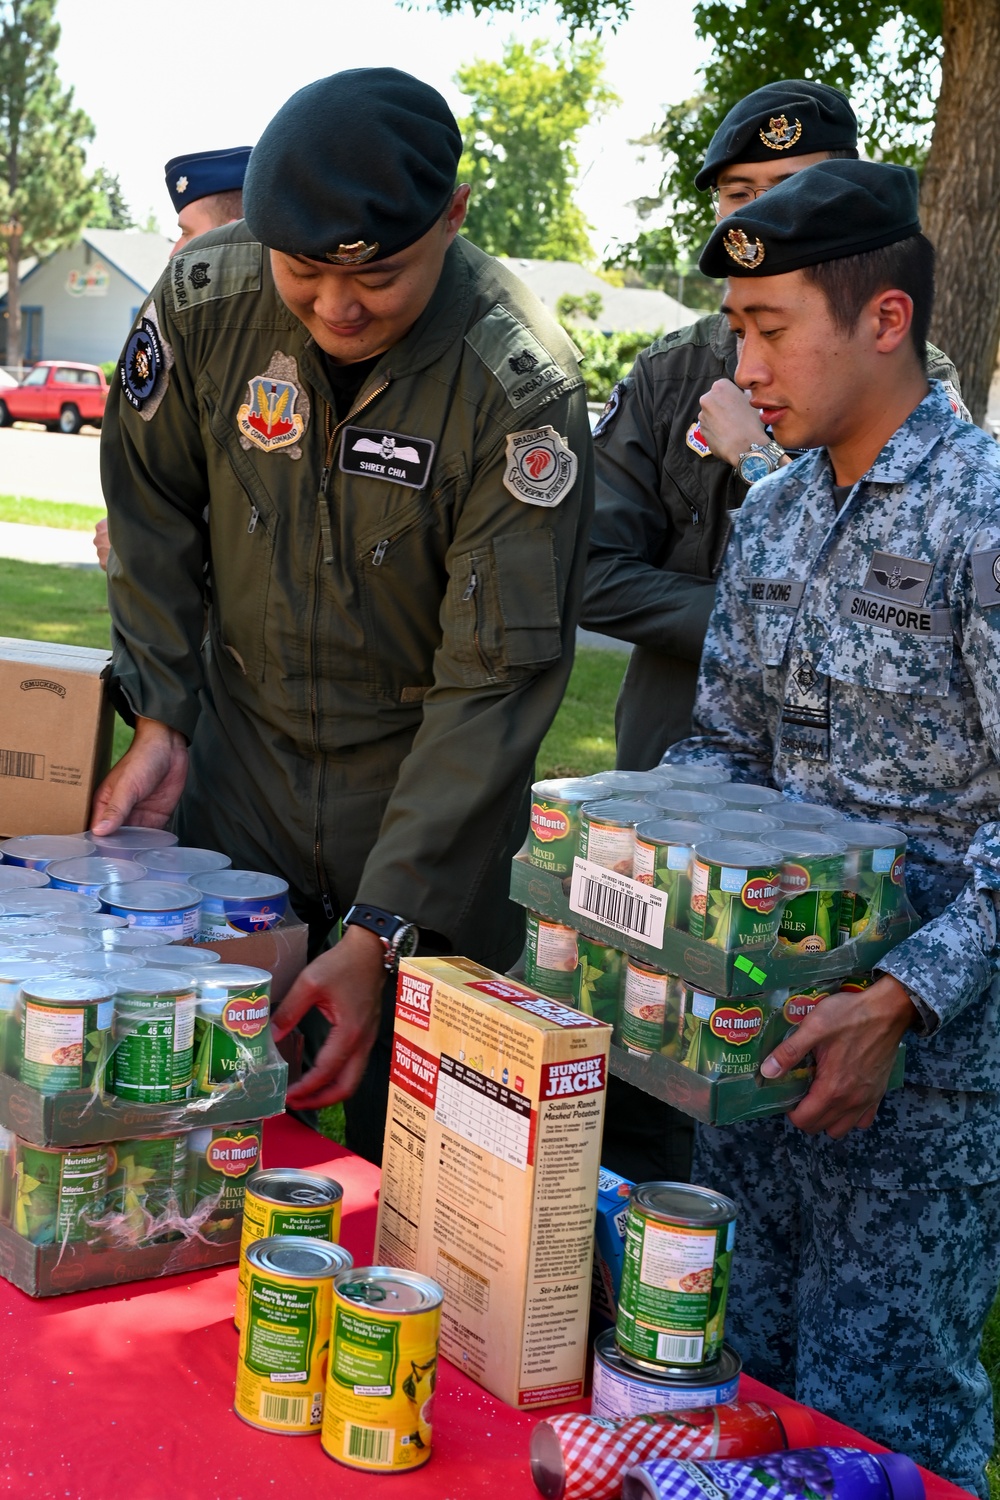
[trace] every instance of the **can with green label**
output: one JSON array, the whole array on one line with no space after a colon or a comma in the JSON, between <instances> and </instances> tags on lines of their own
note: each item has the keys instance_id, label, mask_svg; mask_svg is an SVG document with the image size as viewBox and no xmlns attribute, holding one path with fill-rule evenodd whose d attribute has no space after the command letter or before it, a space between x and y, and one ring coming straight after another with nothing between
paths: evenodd
<instances>
[{"instance_id":1,"label":"can with green label","mask_svg":"<svg viewBox=\"0 0 1000 1500\"><path fill-rule=\"evenodd\" d=\"M906 836L898 829L888 824L844 822L836 825L835 836L846 844L844 892L840 915L839 936L841 944L860 937L875 940L886 936L892 924L905 916L908 906L905 883Z\"/></svg>"},{"instance_id":2,"label":"can with green label","mask_svg":"<svg viewBox=\"0 0 1000 1500\"><path fill-rule=\"evenodd\" d=\"M653 1370L687 1369L716 1360L723 1353L725 1308L735 1233L736 1206L730 1199L702 1187L670 1182L651 1182L633 1187L626 1216L624 1258L616 1327L616 1343L627 1360L639 1367Z\"/></svg>"},{"instance_id":3,"label":"can with green label","mask_svg":"<svg viewBox=\"0 0 1000 1500\"><path fill-rule=\"evenodd\" d=\"M194 980L198 996L194 1032L195 1064L195 1093L200 1095L216 1094L265 1066L269 1051L271 974L266 970L246 965L220 964L206 967Z\"/></svg>"},{"instance_id":4,"label":"can with green label","mask_svg":"<svg viewBox=\"0 0 1000 1500\"><path fill-rule=\"evenodd\" d=\"M188 1132L185 1204L187 1217L197 1220L198 1232L205 1238L215 1241L233 1239L240 1228L247 1180L259 1164L261 1136L260 1121L250 1123L204 1127Z\"/></svg>"},{"instance_id":5,"label":"can with green label","mask_svg":"<svg viewBox=\"0 0 1000 1500\"><path fill-rule=\"evenodd\" d=\"M160 1103L180 1101L190 1097L193 1077L193 1055L196 1000L195 982L190 977L167 970L144 968L123 973L118 985L114 1021L114 1048L110 1070L112 1094L137 1103Z\"/></svg>"},{"instance_id":6,"label":"can with green label","mask_svg":"<svg viewBox=\"0 0 1000 1500\"><path fill-rule=\"evenodd\" d=\"M339 1242L343 1188L331 1178L294 1168L272 1168L253 1172L247 1181L245 1191L236 1302L234 1320L237 1329L241 1328L245 1309L248 1274L246 1252L253 1241L277 1237L295 1236Z\"/></svg>"},{"instance_id":7,"label":"can with green label","mask_svg":"<svg viewBox=\"0 0 1000 1500\"><path fill-rule=\"evenodd\" d=\"M686 931L690 904L690 871L693 842L706 836L704 825L692 819L660 818L637 825L634 853L634 879L662 891L667 894L666 926Z\"/></svg>"},{"instance_id":8,"label":"can with green label","mask_svg":"<svg viewBox=\"0 0 1000 1500\"><path fill-rule=\"evenodd\" d=\"M682 986L679 1061L694 1072L713 1080L756 1073L762 1060L788 1033L782 1011L783 992L751 997L717 997L689 984Z\"/></svg>"},{"instance_id":9,"label":"can with green label","mask_svg":"<svg viewBox=\"0 0 1000 1500\"><path fill-rule=\"evenodd\" d=\"M16 1079L20 1075L23 1052L23 1004L20 998L22 985L33 980L49 981L59 977L74 977L68 969L50 964L36 958L20 957L22 949L2 948L0 952L0 1071Z\"/></svg>"},{"instance_id":10,"label":"can with green label","mask_svg":"<svg viewBox=\"0 0 1000 1500\"><path fill-rule=\"evenodd\" d=\"M676 1039L677 1017L677 979L662 969L630 956L626 966L618 1036L619 1044L632 1054L649 1055L668 1047Z\"/></svg>"},{"instance_id":11,"label":"can with green label","mask_svg":"<svg viewBox=\"0 0 1000 1500\"><path fill-rule=\"evenodd\" d=\"M589 862L631 877L633 873L635 830L638 825L648 820L653 810L648 802L631 801L621 798L605 798L584 804L580 816L580 856Z\"/></svg>"},{"instance_id":12,"label":"can with green label","mask_svg":"<svg viewBox=\"0 0 1000 1500\"><path fill-rule=\"evenodd\" d=\"M104 980L75 977L57 977L49 979L31 978L22 983L20 1000L16 1009L20 1022L22 1050L20 1073L23 1083L48 1095L85 1088L100 1092L104 1085L112 1027L115 987Z\"/></svg>"},{"instance_id":13,"label":"can with green label","mask_svg":"<svg viewBox=\"0 0 1000 1500\"><path fill-rule=\"evenodd\" d=\"M114 1143L109 1149L108 1214L114 1217L114 1236L131 1244L177 1238L180 1232L177 1221L183 1216L186 1184L187 1156L187 1137L183 1132L166 1136L139 1137Z\"/></svg>"},{"instance_id":14,"label":"can with green label","mask_svg":"<svg viewBox=\"0 0 1000 1500\"><path fill-rule=\"evenodd\" d=\"M776 816L783 800L781 792L771 787L745 783L730 783L719 787L717 793L728 808L759 811L766 810L770 812L773 806Z\"/></svg>"},{"instance_id":15,"label":"can with green label","mask_svg":"<svg viewBox=\"0 0 1000 1500\"><path fill-rule=\"evenodd\" d=\"M838 944L838 926L843 898L846 845L838 839L817 831L791 829L768 836L768 843L782 855L781 885L783 900L778 931L779 943L800 953L827 952Z\"/></svg>"},{"instance_id":16,"label":"can with green label","mask_svg":"<svg viewBox=\"0 0 1000 1500\"><path fill-rule=\"evenodd\" d=\"M784 823L777 817L765 812L748 811L737 808L724 808L720 811L706 814L703 821L705 826L716 830L721 836L752 840L763 839L767 842L773 842L767 838L768 833L783 831L785 827Z\"/></svg>"},{"instance_id":17,"label":"can with green label","mask_svg":"<svg viewBox=\"0 0 1000 1500\"><path fill-rule=\"evenodd\" d=\"M44 1148L18 1140L15 1149L14 1223L15 1231L36 1245L91 1242L100 1238L99 1222L104 1214L107 1188L109 1148L105 1145L90 1145L67 1148Z\"/></svg>"},{"instance_id":18,"label":"can with green label","mask_svg":"<svg viewBox=\"0 0 1000 1500\"><path fill-rule=\"evenodd\" d=\"M626 954L608 944L580 933L577 937L578 965L575 975L576 990L575 995L577 1008L583 1013L617 1026L626 960Z\"/></svg>"},{"instance_id":19,"label":"can with green label","mask_svg":"<svg viewBox=\"0 0 1000 1500\"><path fill-rule=\"evenodd\" d=\"M547 996L572 1004L576 994L576 971L578 963L577 934L575 930L529 910L526 917L526 940L524 970L525 983Z\"/></svg>"},{"instance_id":20,"label":"can with green label","mask_svg":"<svg viewBox=\"0 0 1000 1500\"><path fill-rule=\"evenodd\" d=\"M816 831L833 831L831 825L839 825L844 816L835 808L826 804L794 800L783 796L780 803L772 804L775 814L787 828L810 828Z\"/></svg>"},{"instance_id":21,"label":"can with green label","mask_svg":"<svg viewBox=\"0 0 1000 1500\"><path fill-rule=\"evenodd\" d=\"M768 950L773 946L779 922L781 854L764 843L720 838L707 830L708 837L695 842L693 849L689 927L691 934L727 951Z\"/></svg>"},{"instance_id":22,"label":"can with green label","mask_svg":"<svg viewBox=\"0 0 1000 1500\"><path fill-rule=\"evenodd\" d=\"M529 859L532 864L561 877L571 874L579 842L579 811L583 803L601 795L590 778L562 778L537 782L532 787L529 833Z\"/></svg>"},{"instance_id":23,"label":"can with green label","mask_svg":"<svg viewBox=\"0 0 1000 1500\"><path fill-rule=\"evenodd\" d=\"M659 817L698 820L710 813L722 810L725 805L721 798L710 791L705 792L691 788L662 786L655 791L648 793L644 799L657 809Z\"/></svg>"},{"instance_id":24,"label":"can with green label","mask_svg":"<svg viewBox=\"0 0 1000 1500\"><path fill-rule=\"evenodd\" d=\"M12 1220L14 1194L16 1137L11 1131L0 1125L0 1222L10 1224Z\"/></svg>"}]
</instances>

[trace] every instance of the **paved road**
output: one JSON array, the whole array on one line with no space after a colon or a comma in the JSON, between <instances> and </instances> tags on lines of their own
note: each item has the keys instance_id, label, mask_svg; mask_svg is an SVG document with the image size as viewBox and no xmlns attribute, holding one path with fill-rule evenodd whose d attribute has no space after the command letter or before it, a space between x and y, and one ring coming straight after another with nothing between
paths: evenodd
<instances>
[{"instance_id":1,"label":"paved road","mask_svg":"<svg viewBox=\"0 0 1000 1500\"><path fill-rule=\"evenodd\" d=\"M17 425L0 429L0 494L103 506L99 472L99 432L91 427L84 427L79 434L71 437L49 432L38 426Z\"/></svg>"}]
</instances>

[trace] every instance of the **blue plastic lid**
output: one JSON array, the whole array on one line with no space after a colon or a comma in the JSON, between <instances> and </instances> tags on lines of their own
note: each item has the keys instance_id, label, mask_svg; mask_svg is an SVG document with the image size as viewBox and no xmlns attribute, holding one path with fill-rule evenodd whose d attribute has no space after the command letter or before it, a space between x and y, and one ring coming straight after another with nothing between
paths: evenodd
<instances>
[{"instance_id":1,"label":"blue plastic lid","mask_svg":"<svg viewBox=\"0 0 1000 1500\"><path fill-rule=\"evenodd\" d=\"M925 1489L922 1477L916 1464L907 1456L895 1453L881 1453L873 1455L885 1473L888 1480L893 1500L924 1500Z\"/></svg>"}]
</instances>

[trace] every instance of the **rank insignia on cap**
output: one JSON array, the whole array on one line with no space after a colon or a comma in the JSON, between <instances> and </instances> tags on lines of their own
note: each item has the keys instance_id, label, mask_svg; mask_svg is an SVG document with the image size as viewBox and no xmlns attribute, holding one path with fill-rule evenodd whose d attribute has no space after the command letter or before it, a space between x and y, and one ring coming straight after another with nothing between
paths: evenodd
<instances>
[{"instance_id":1,"label":"rank insignia on cap","mask_svg":"<svg viewBox=\"0 0 1000 1500\"><path fill-rule=\"evenodd\" d=\"M801 121L796 118L793 125L789 125L787 117L783 114L769 119L767 131L762 126L759 132L760 138L764 145L775 151L785 151L797 144L802 134Z\"/></svg>"},{"instance_id":2,"label":"rank insignia on cap","mask_svg":"<svg viewBox=\"0 0 1000 1500\"><path fill-rule=\"evenodd\" d=\"M732 228L725 235L723 241L727 254L735 261L746 268L755 268L761 264L765 256L765 248L758 237L751 241L742 229Z\"/></svg>"},{"instance_id":3,"label":"rank insignia on cap","mask_svg":"<svg viewBox=\"0 0 1000 1500\"><path fill-rule=\"evenodd\" d=\"M349 244L341 243L336 251L326 251L326 259L333 264L348 266L361 265L371 260L377 253L379 249L379 242L368 243L362 240Z\"/></svg>"},{"instance_id":4,"label":"rank insignia on cap","mask_svg":"<svg viewBox=\"0 0 1000 1500\"><path fill-rule=\"evenodd\" d=\"M704 458L711 454L711 449L702 432L698 420L688 428L685 439L686 445L700 457Z\"/></svg>"},{"instance_id":5,"label":"rank insignia on cap","mask_svg":"<svg viewBox=\"0 0 1000 1500\"><path fill-rule=\"evenodd\" d=\"M573 486L577 475L578 459L562 437L552 426L547 425L540 428L509 434L506 440L506 470L503 476L503 484L515 497L529 504L550 508L557 506Z\"/></svg>"},{"instance_id":6,"label":"rank insignia on cap","mask_svg":"<svg viewBox=\"0 0 1000 1500\"><path fill-rule=\"evenodd\" d=\"M266 452L293 447L301 436L305 425L303 417L294 411L299 394L298 388L292 381L276 379L265 373L254 377L248 383L249 401L238 409L237 423L245 439L252 445Z\"/></svg>"},{"instance_id":7,"label":"rank insignia on cap","mask_svg":"<svg viewBox=\"0 0 1000 1500\"><path fill-rule=\"evenodd\" d=\"M142 317L128 339L119 364L119 371L124 396L131 406L140 413L152 394L164 362L163 353L156 325L147 317Z\"/></svg>"},{"instance_id":8,"label":"rank insignia on cap","mask_svg":"<svg viewBox=\"0 0 1000 1500\"><path fill-rule=\"evenodd\" d=\"M176 180L175 187L175 191L179 194L183 194L187 189L190 181L186 175L182 175Z\"/></svg>"}]
</instances>

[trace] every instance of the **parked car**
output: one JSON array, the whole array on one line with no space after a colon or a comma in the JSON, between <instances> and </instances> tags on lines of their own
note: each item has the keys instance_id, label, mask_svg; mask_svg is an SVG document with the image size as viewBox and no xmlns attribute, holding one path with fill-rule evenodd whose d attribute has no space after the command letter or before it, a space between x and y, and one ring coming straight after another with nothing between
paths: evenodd
<instances>
[{"instance_id":1,"label":"parked car","mask_svg":"<svg viewBox=\"0 0 1000 1500\"><path fill-rule=\"evenodd\" d=\"M51 431L74 435L85 422L100 428L108 392L108 384L100 366L69 362L44 361L35 365L19 385L3 388L0 397L0 427L19 421L41 422Z\"/></svg>"}]
</instances>

